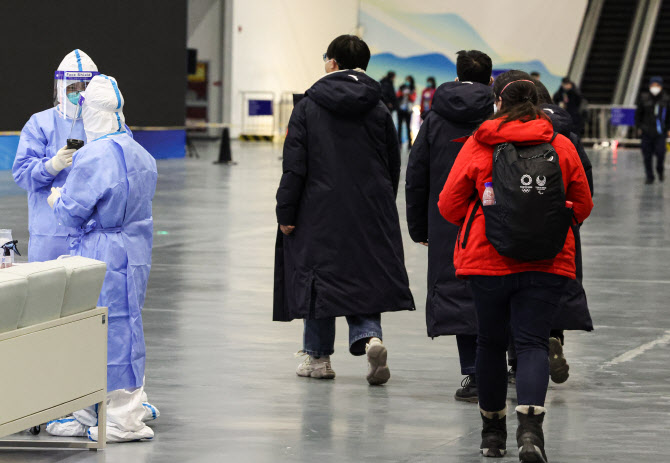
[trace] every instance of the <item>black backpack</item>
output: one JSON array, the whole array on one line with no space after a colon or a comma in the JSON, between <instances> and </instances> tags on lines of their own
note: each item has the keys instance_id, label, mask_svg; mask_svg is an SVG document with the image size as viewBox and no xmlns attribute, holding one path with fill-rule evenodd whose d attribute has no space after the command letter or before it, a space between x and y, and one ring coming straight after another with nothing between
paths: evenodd
<instances>
[{"instance_id":1,"label":"black backpack","mask_svg":"<svg viewBox=\"0 0 670 463\"><path fill-rule=\"evenodd\" d=\"M466 228L466 237L478 208L482 207L485 219L486 237L496 250L503 256L522 261L537 261L555 258L564 247L567 235L573 220L573 210L567 207L562 173L557 153L549 142L531 146L516 146L510 143L496 145L493 154L493 187L496 204L489 206L481 206L481 200L477 202ZM558 134L554 134L552 142Z\"/></svg>"}]
</instances>

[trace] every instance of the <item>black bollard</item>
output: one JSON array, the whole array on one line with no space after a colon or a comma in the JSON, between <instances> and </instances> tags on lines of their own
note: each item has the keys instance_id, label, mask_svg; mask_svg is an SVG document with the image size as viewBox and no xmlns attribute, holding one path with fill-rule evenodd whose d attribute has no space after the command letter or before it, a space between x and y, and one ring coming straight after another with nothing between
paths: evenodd
<instances>
[{"instance_id":1,"label":"black bollard","mask_svg":"<svg viewBox=\"0 0 670 463\"><path fill-rule=\"evenodd\" d=\"M237 164L232 160L231 146L229 128L223 128L220 147L219 158L214 164L224 164L233 165Z\"/></svg>"}]
</instances>

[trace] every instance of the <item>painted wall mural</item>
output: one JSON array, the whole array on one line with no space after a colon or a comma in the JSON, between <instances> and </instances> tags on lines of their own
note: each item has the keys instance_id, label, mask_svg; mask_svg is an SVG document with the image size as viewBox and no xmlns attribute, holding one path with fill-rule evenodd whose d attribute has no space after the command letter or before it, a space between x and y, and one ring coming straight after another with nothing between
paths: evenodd
<instances>
[{"instance_id":1,"label":"painted wall mural","mask_svg":"<svg viewBox=\"0 0 670 463\"><path fill-rule=\"evenodd\" d=\"M367 73L380 80L390 69L397 73L396 83L401 82L405 75L414 75L418 86L422 86L428 76L434 76L439 84L456 78L456 53L460 50L478 49L486 53L492 58L494 70L520 69L529 72L540 72L542 81L552 93L558 89L562 77L567 74L588 0L533 0L470 0L466 1L432 0L413 2L398 0L361 0L359 18L364 38L370 47L373 55Z\"/></svg>"}]
</instances>

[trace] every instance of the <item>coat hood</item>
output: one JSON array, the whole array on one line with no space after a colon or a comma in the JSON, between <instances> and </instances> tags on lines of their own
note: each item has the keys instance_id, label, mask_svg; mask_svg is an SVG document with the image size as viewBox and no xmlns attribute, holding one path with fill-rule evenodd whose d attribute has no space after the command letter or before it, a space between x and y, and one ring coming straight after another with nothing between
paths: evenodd
<instances>
[{"instance_id":1,"label":"coat hood","mask_svg":"<svg viewBox=\"0 0 670 463\"><path fill-rule=\"evenodd\" d=\"M343 115L361 114L369 111L377 105L381 98L381 88L379 83L360 70L343 70L327 74L320 79L305 93L318 104L328 110Z\"/></svg>"},{"instance_id":2,"label":"coat hood","mask_svg":"<svg viewBox=\"0 0 670 463\"><path fill-rule=\"evenodd\" d=\"M493 93L490 87L479 83L454 81L445 83L439 86L435 92L431 109L447 120L463 123L479 123L485 120L493 113L494 99Z\"/></svg>"},{"instance_id":3,"label":"coat hood","mask_svg":"<svg viewBox=\"0 0 670 463\"><path fill-rule=\"evenodd\" d=\"M557 105L549 104L542 104L540 107L551 120L555 131L565 136L569 136L570 132L574 132L574 123L570 114L564 109Z\"/></svg>"},{"instance_id":4,"label":"coat hood","mask_svg":"<svg viewBox=\"0 0 670 463\"><path fill-rule=\"evenodd\" d=\"M541 143L548 142L552 139L554 131L552 124L549 120L539 118L526 122L518 121L512 121L500 126L502 119L486 120L475 133L474 136L476 140L484 144L493 145L510 142L512 143L527 144Z\"/></svg>"}]
</instances>

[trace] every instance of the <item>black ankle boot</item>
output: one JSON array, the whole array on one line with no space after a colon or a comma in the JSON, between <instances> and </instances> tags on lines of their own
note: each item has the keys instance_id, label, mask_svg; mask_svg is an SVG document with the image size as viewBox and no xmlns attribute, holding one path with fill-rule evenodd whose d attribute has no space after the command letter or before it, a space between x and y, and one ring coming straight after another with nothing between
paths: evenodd
<instances>
[{"instance_id":1,"label":"black ankle boot","mask_svg":"<svg viewBox=\"0 0 670 463\"><path fill-rule=\"evenodd\" d=\"M507 408L497 412L487 412L480 409L480 414L483 422L481 436L482 434L482 442L480 447L480 451L483 456L497 458L503 457L506 453L506 441L507 437L506 422L506 416Z\"/></svg>"},{"instance_id":2,"label":"black ankle boot","mask_svg":"<svg viewBox=\"0 0 670 463\"><path fill-rule=\"evenodd\" d=\"M563 344L560 339L554 337L550 337L549 342L550 347L549 350L549 356L550 376L552 381L558 384L566 382L569 377L569 366L563 352Z\"/></svg>"},{"instance_id":3,"label":"black ankle boot","mask_svg":"<svg viewBox=\"0 0 670 463\"><path fill-rule=\"evenodd\" d=\"M523 463L547 463L547 458L544 447L544 436L542 426L546 411L545 407L524 405L516 407L518 422L518 427L516 435L519 452L519 460Z\"/></svg>"},{"instance_id":4,"label":"black ankle boot","mask_svg":"<svg viewBox=\"0 0 670 463\"><path fill-rule=\"evenodd\" d=\"M478 391L476 377L475 375L469 375L463 379L461 385L462 387L457 390L455 394L455 400L473 403L478 403Z\"/></svg>"}]
</instances>

